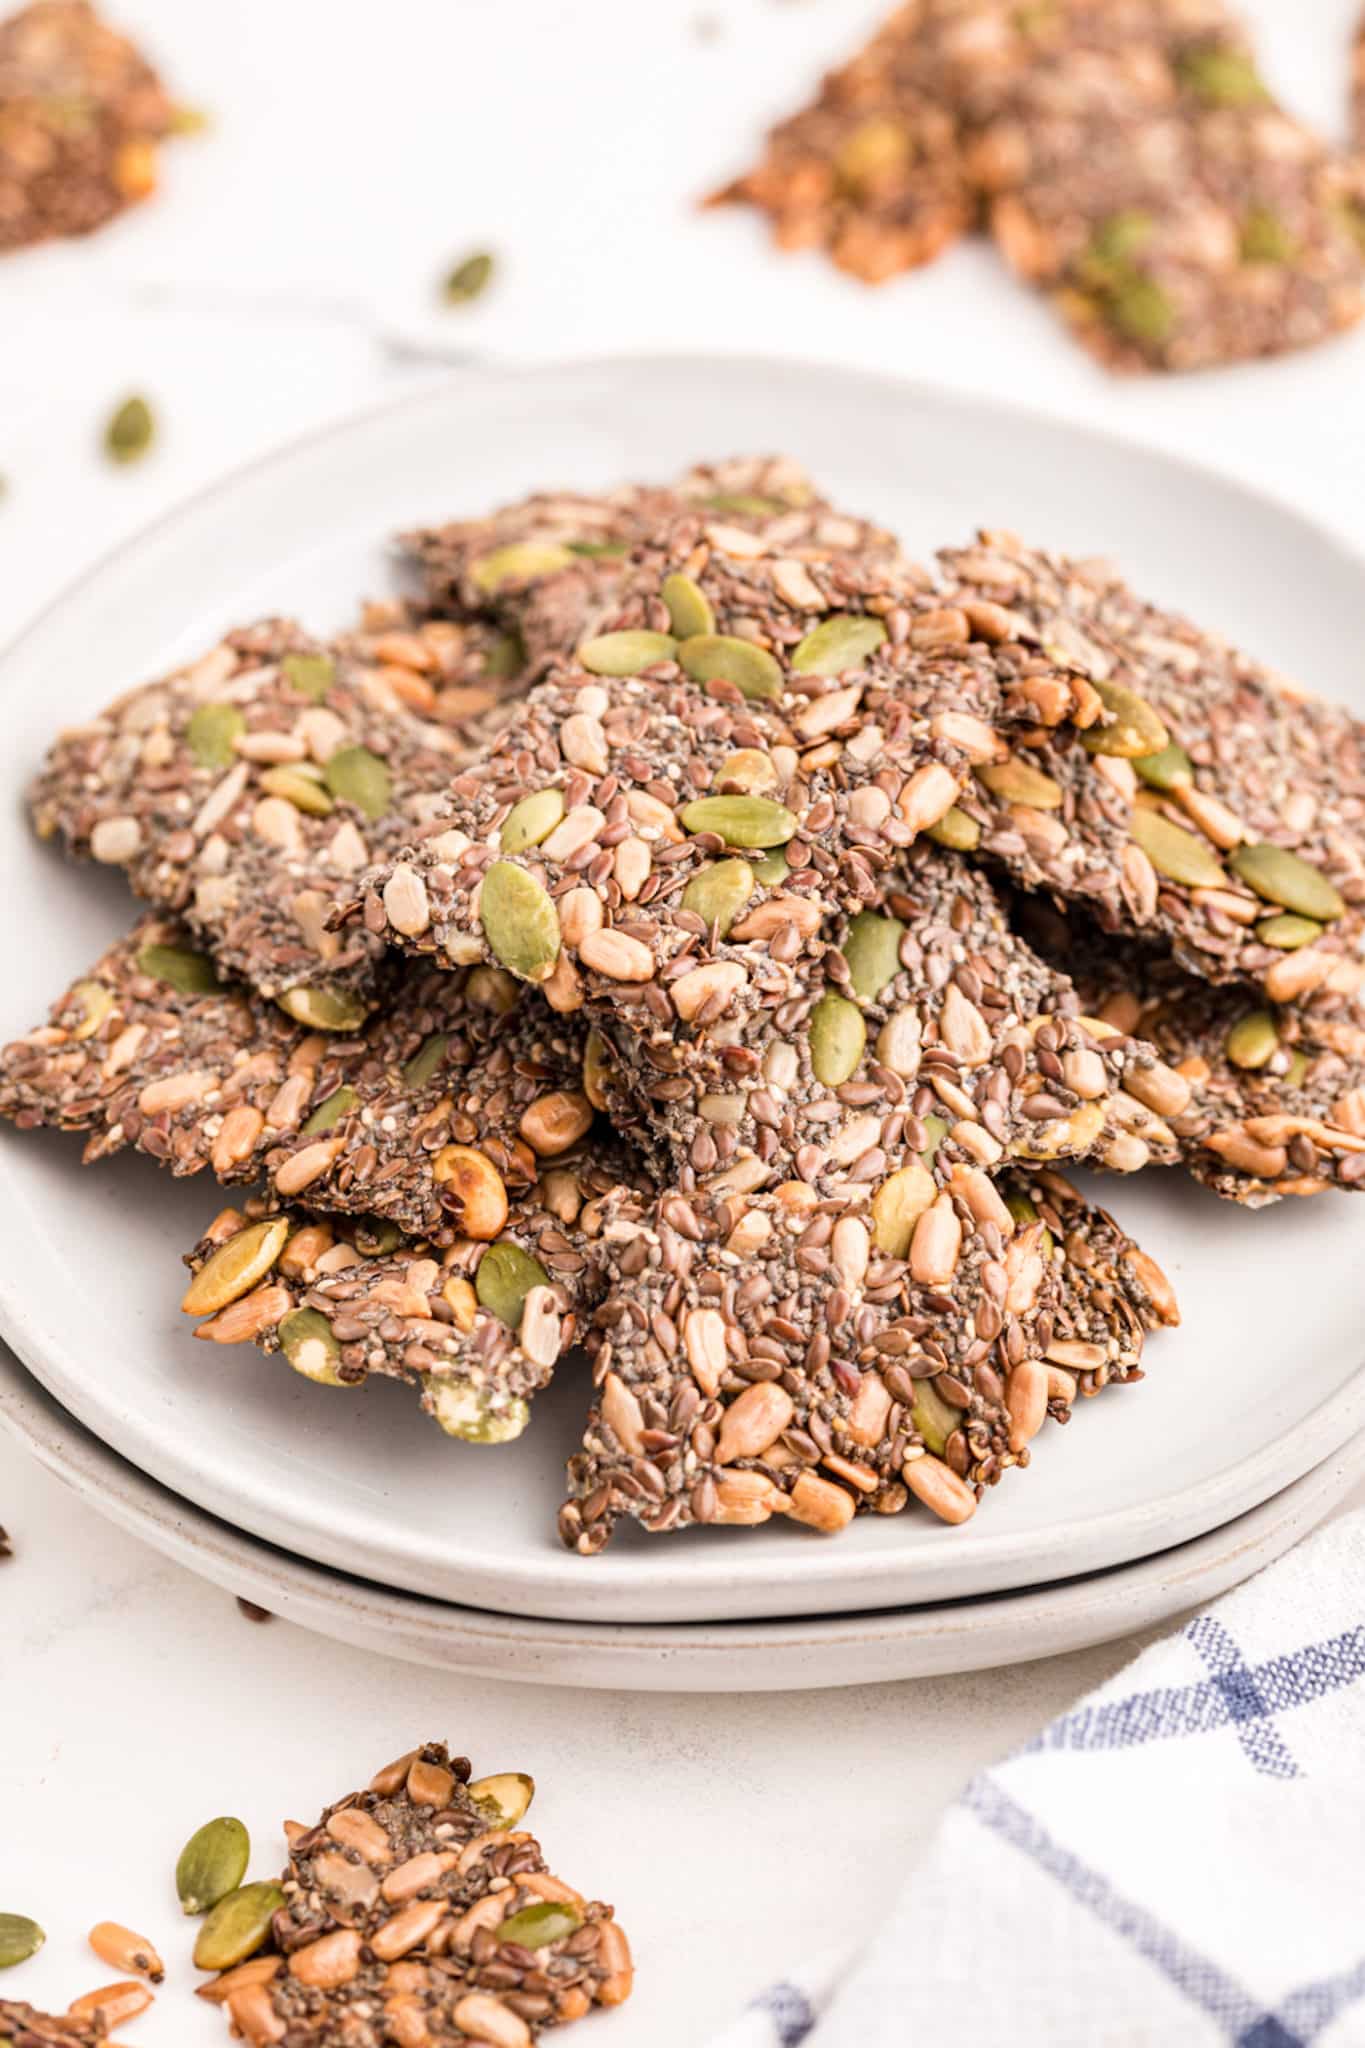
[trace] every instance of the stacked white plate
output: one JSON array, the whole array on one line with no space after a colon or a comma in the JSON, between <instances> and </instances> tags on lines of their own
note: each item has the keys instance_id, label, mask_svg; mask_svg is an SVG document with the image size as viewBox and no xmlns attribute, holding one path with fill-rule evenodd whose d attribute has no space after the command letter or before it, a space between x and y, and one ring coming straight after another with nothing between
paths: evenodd
<instances>
[{"instance_id":1,"label":"stacked white plate","mask_svg":"<svg viewBox=\"0 0 1365 2048\"><path fill-rule=\"evenodd\" d=\"M1219 1203L1174 1172L1090 1185L1176 1282L1185 1323L1150 1342L1147 1380L1086 1405L960 1530L915 1514L862 1520L834 1543L781 1527L623 1536L591 1562L560 1550L554 1519L587 1388L571 1370L538 1403L526 1437L496 1450L451 1444L394 1384L351 1395L310 1385L257 1353L194 1344L177 1310L179 1259L216 1208L215 1190L130 1157L82 1172L75 1140L5 1131L0 1148L0 1328L31 1376L7 1361L0 1379L6 1417L47 1461L110 1514L209 1576L336 1635L430 1662L566 1683L701 1687L832 1684L1009 1661L1112 1636L1194 1604L1258 1566L1329 1509L1365 1463L1365 1381L1352 1260L1365 1210L1342 1195L1250 1214ZM1363 708L1356 645L1365 592L1362 564L1295 514L1205 472L1072 426L871 376L788 363L660 358L528 371L475 371L287 450L204 495L87 575L0 661L16 786L0 825L3 1034L26 1030L131 916L118 878L73 869L28 834L17 787L59 724L73 722L252 615L279 610L324 631L351 617L357 596L393 587L388 536L402 525L476 511L536 487L665 477L702 457L781 448L801 457L835 499L882 519L924 554L980 525L1013 527L1048 546L1115 557L1139 589L1190 613L1327 694Z\"/></svg>"}]
</instances>

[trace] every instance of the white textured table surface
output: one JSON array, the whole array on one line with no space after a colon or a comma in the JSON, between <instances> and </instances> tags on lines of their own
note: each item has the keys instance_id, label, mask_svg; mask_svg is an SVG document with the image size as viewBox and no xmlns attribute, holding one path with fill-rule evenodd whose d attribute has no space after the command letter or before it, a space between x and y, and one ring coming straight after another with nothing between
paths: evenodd
<instances>
[{"instance_id":1,"label":"white textured table surface","mask_svg":"<svg viewBox=\"0 0 1365 2048\"><path fill-rule=\"evenodd\" d=\"M5 261L0 276L0 640L96 555L239 460L432 373L386 344L395 331L511 358L682 346L765 349L886 367L1024 401L1200 456L1297 503L1365 546L1365 334L1301 360L1188 382L1114 384L1092 368L978 248L961 249L931 272L869 296L812 259L779 261L745 214L697 216L688 202L743 161L750 138L882 11L876 0L520 0L390 0L369 18L313 0L243 0L215 9L125 0L119 17L142 31L180 95L213 111L214 133L168 152L160 202L96 241ZM301 1816L417 1738L445 1735L484 1768L527 1767L542 1781L536 1819L566 1876L617 1901L643 1964L634 2003L593 2026L594 2041L687 2048L795 1955L856 1936L962 1779L1125 1660L1131 1645L965 1679L776 1698L623 1697L458 1681L331 1647L281 1622L253 1628L226 1598L114 1532L0 1437L0 1512L19 1553L0 1573L0 1909L33 1913L50 1931L44 1955L5 1981L6 1992L61 2002L107 1975L82 1946L95 1919L119 1916L162 1942L174 1981L130 2039L193 2048L224 2038L215 2014L187 1999L189 1934L176 1925L169 1873L183 1837L211 1813L237 1810L257 1833L259 1875L279 1862L278 1817ZM1283 82L1316 118L1335 121L1349 0L1254 6ZM95 443L110 406L132 389L152 398L163 428L154 457L127 473L103 467ZM461 253L487 244L503 258L499 288L466 314L432 314L432 284Z\"/></svg>"}]
</instances>

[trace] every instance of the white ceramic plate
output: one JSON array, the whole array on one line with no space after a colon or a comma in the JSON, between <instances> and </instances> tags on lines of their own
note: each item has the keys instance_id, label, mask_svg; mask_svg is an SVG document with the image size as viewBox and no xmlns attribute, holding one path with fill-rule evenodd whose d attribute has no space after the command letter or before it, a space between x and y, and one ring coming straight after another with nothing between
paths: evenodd
<instances>
[{"instance_id":1,"label":"white ceramic plate","mask_svg":"<svg viewBox=\"0 0 1365 2048\"><path fill-rule=\"evenodd\" d=\"M95 1510L197 1575L324 1636L418 1664L476 1676L590 1688L648 1691L783 1691L966 1672L1060 1654L1152 1627L1212 1599L1268 1564L1317 1526L1365 1475L1365 1434L1357 1435L1295 1484L1210 1534L1138 1562L1051 1586L969 1600L839 1617L662 1626L558 1622L495 1614L402 1593L303 1562L230 1527L149 1480L79 1425L0 1346L0 1423Z\"/></svg>"},{"instance_id":2,"label":"white ceramic plate","mask_svg":"<svg viewBox=\"0 0 1365 2048\"><path fill-rule=\"evenodd\" d=\"M1146 1384L1109 1394L1039 1441L1031 1473L1006 1482L969 1527L951 1531L918 1515L866 1519L833 1545L786 1529L692 1532L653 1543L631 1530L592 1563L564 1554L553 1533L562 1469L586 1390L565 1374L518 1445L491 1451L449 1444L395 1385L352 1396L317 1389L255 1353L194 1345L176 1309L179 1257L215 1208L215 1191L129 1159L83 1174L72 1141L5 1132L0 1148L0 1330L47 1386L106 1443L190 1501L300 1555L404 1589L504 1612L599 1622L669 1622L863 1611L1034 1585L1149 1555L1221 1525L1302 1476L1365 1425L1365 1375L1352 1275L1364 1209L1342 1196L1246 1216L1170 1174L1104 1184L1103 1195L1172 1275L1186 1308L1184 1329L1152 1343ZM923 553L982 524L1014 526L1046 544L1118 557L1141 589L1188 609L1325 692L1361 704L1358 646L1365 580L1358 562L1296 515L1216 477L1083 429L865 374L753 359L654 359L463 375L286 450L200 497L89 573L0 661L13 799L0 820L0 956L6 963L0 1030L27 1029L131 914L116 878L71 869L27 833L18 788L58 723L76 719L237 621L273 607L324 629L350 616L356 595L391 585L386 537L403 523L477 510L534 486L665 476L703 455L783 447L804 459L838 499L883 518Z\"/></svg>"}]
</instances>

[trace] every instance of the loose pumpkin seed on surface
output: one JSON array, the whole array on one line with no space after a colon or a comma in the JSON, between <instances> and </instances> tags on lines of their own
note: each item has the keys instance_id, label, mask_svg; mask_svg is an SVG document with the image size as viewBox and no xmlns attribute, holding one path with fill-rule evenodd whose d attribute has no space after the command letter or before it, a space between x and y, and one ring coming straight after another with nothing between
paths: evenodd
<instances>
[{"instance_id":1,"label":"loose pumpkin seed on surface","mask_svg":"<svg viewBox=\"0 0 1365 2048\"><path fill-rule=\"evenodd\" d=\"M188 1840L177 1861L175 1879L177 1892L183 1911L192 1917L205 1914L238 1888L246 1872L250 1853L250 1839L244 1824L234 1817L224 1816L205 1823Z\"/></svg>"},{"instance_id":2,"label":"loose pumpkin seed on surface","mask_svg":"<svg viewBox=\"0 0 1365 2048\"><path fill-rule=\"evenodd\" d=\"M466 305L481 297L491 284L496 267L493 255L486 251L477 251L461 259L446 276L442 289L442 296L448 304Z\"/></svg>"},{"instance_id":3,"label":"loose pumpkin seed on surface","mask_svg":"<svg viewBox=\"0 0 1365 2048\"><path fill-rule=\"evenodd\" d=\"M278 1883L266 1881L247 1884L220 1897L207 1914L194 1945L193 1962L202 1970L226 1970L243 1962L263 1947L270 1934L273 1917L286 1904L285 1893Z\"/></svg>"},{"instance_id":4,"label":"loose pumpkin seed on surface","mask_svg":"<svg viewBox=\"0 0 1365 2048\"><path fill-rule=\"evenodd\" d=\"M0 1912L0 1969L9 1969L31 1958L43 1945L46 1938L44 1931L37 1922L26 1916L8 1912Z\"/></svg>"},{"instance_id":5,"label":"loose pumpkin seed on surface","mask_svg":"<svg viewBox=\"0 0 1365 2048\"><path fill-rule=\"evenodd\" d=\"M104 447L109 458L117 464L124 465L137 461L147 454L155 438L155 420L150 406L145 398L134 396L122 402L109 418L104 435Z\"/></svg>"}]
</instances>

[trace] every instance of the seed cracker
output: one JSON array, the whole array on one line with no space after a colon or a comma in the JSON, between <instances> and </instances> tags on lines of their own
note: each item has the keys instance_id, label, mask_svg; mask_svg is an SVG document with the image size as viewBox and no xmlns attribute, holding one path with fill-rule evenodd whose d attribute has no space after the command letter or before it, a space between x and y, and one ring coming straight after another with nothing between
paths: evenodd
<instances>
[{"instance_id":1,"label":"seed cracker","mask_svg":"<svg viewBox=\"0 0 1365 2048\"><path fill-rule=\"evenodd\" d=\"M98 2014L85 2017L68 2014L57 2016L44 2014L25 2002L0 1998L0 2035L10 2048L98 2048L107 2040L107 2028Z\"/></svg>"}]
</instances>

